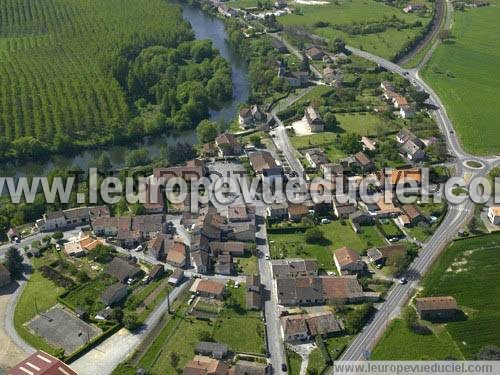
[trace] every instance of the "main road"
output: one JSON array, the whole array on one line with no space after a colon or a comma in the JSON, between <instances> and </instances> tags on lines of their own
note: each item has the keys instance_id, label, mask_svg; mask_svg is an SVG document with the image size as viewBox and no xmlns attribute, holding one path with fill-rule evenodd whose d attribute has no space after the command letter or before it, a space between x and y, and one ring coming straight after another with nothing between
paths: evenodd
<instances>
[{"instance_id":1,"label":"main road","mask_svg":"<svg viewBox=\"0 0 500 375\"><path fill-rule=\"evenodd\" d=\"M361 332L342 355L341 360L355 361L369 358L370 352L382 335L390 320L398 315L401 309L414 293L423 275L427 272L434 261L445 247L457 234L458 229L467 223L474 213L475 205L468 197L465 202L457 205L451 205L443 221L429 240L424 244L418 256L410 266L407 272L408 283L404 285L399 284L392 287L385 300L375 314L372 320ZM416 87L426 91L429 95L429 104L434 107L433 114L446 140L450 154L455 158L455 177L473 177L477 176L484 177L489 171L494 166L500 161L500 157L479 157L468 154L463 149L456 135L451 122L439 97L434 91L419 75L418 69L408 70L387 60L356 48L348 46L347 49L354 54L376 63L387 70L405 77ZM468 160L474 160L482 164L483 168L471 168L466 165Z\"/></svg>"}]
</instances>

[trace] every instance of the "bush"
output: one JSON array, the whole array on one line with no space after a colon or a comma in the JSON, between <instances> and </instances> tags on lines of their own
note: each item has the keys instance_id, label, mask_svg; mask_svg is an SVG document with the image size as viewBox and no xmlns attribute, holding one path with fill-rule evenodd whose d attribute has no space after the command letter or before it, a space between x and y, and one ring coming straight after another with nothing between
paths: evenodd
<instances>
[{"instance_id":1,"label":"bush","mask_svg":"<svg viewBox=\"0 0 500 375\"><path fill-rule=\"evenodd\" d=\"M75 284L73 280L63 275L56 270L46 265L43 266L39 268L43 276L48 279L54 282L57 286L62 287L66 289L68 289L75 286Z\"/></svg>"},{"instance_id":2,"label":"bush","mask_svg":"<svg viewBox=\"0 0 500 375\"><path fill-rule=\"evenodd\" d=\"M325 241L325 238L322 231L317 227L306 229L305 236L306 243L312 244L316 244L321 243Z\"/></svg>"}]
</instances>

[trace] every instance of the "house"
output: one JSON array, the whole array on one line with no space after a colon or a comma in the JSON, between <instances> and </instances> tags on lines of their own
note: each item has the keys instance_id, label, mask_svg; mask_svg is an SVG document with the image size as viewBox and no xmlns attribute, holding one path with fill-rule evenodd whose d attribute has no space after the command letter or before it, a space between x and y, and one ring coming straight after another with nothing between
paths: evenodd
<instances>
[{"instance_id":1,"label":"house","mask_svg":"<svg viewBox=\"0 0 500 375\"><path fill-rule=\"evenodd\" d=\"M278 303L285 306L308 305L318 305L328 303L356 303L367 300L376 301L380 297L378 293L363 292L362 288L357 280L356 276L315 276L313 277L280 278L276 279L276 284L278 296Z\"/></svg>"},{"instance_id":2,"label":"house","mask_svg":"<svg viewBox=\"0 0 500 375\"><path fill-rule=\"evenodd\" d=\"M267 205L266 209L267 217L272 220L282 220L288 217L288 205L287 201L282 203L273 203L269 205Z\"/></svg>"},{"instance_id":3,"label":"house","mask_svg":"<svg viewBox=\"0 0 500 375\"><path fill-rule=\"evenodd\" d=\"M191 257L191 264L194 268L196 273L203 274L209 273L208 272L210 268L210 256L206 251L199 249L201 250L191 251L190 255Z\"/></svg>"},{"instance_id":4,"label":"house","mask_svg":"<svg viewBox=\"0 0 500 375\"><path fill-rule=\"evenodd\" d=\"M329 312L319 312L315 313L312 313L305 316L306 323L308 327L310 337L314 337L318 335L329 335L339 333L342 331L342 326L340 322L336 320L333 314Z\"/></svg>"},{"instance_id":5,"label":"house","mask_svg":"<svg viewBox=\"0 0 500 375\"><path fill-rule=\"evenodd\" d=\"M251 242L255 241L256 231L256 227L254 223L248 222L243 223L234 223L231 226L231 230L228 234L228 240L235 241Z\"/></svg>"},{"instance_id":6,"label":"house","mask_svg":"<svg viewBox=\"0 0 500 375\"><path fill-rule=\"evenodd\" d=\"M322 132L324 129L324 122L323 122L319 113L313 106L308 106L305 110L305 118L309 127L310 131L314 133L318 132Z\"/></svg>"},{"instance_id":7,"label":"house","mask_svg":"<svg viewBox=\"0 0 500 375\"><path fill-rule=\"evenodd\" d=\"M500 206L490 206L488 210L488 218L493 225L500 225Z\"/></svg>"},{"instance_id":8,"label":"house","mask_svg":"<svg viewBox=\"0 0 500 375\"><path fill-rule=\"evenodd\" d=\"M233 274L234 272L234 268L231 255L227 253L223 253L218 256L214 268L215 273L218 274L229 276Z\"/></svg>"},{"instance_id":9,"label":"house","mask_svg":"<svg viewBox=\"0 0 500 375\"><path fill-rule=\"evenodd\" d=\"M10 272L4 264L0 262L0 288L10 283L11 281L11 276Z\"/></svg>"},{"instance_id":10,"label":"house","mask_svg":"<svg viewBox=\"0 0 500 375\"><path fill-rule=\"evenodd\" d=\"M155 236L148 242L147 247L149 254L153 256L156 260L164 261L165 259L165 254L166 242L168 241L168 237L166 235L162 234L158 234Z\"/></svg>"},{"instance_id":11,"label":"house","mask_svg":"<svg viewBox=\"0 0 500 375\"><path fill-rule=\"evenodd\" d=\"M346 62L350 59L349 58L344 52L341 52L334 54L332 58L334 63L337 64L341 64Z\"/></svg>"},{"instance_id":12,"label":"house","mask_svg":"<svg viewBox=\"0 0 500 375\"><path fill-rule=\"evenodd\" d=\"M195 350L195 354L206 356L221 360L227 357L229 350L228 345L212 342L201 341L196 344Z\"/></svg>"},{"instance_id":13,"label":"house","mask_svg":"<svg viewBox=\"0 0 500 375\"><path fill-rule=\"evenodd\" d=\"M409 4L402 10L406 13L411 13L416 11L425 9L425 5L423 4L413 3L415 4Z\"/></svg>"},{"instance_id":14,"label":"house","mask_svg":"<svg viewBox=\"0 0 500 375\"><path fill-rule=\"evenodd\" d=\"M419 162L425 159L426 155L424 151L413 141L415 140L408 139L400 148L400 152L403 156L404 157L411 161L415 162Z\"/></svg>"},{"instance_id":15,"label":"house","mask_svg":"<svg viewBox=\"0 0 500 375\"><path fill-rule=\"evenodd\" d=\"M183 371L183 375L228 375L229 365L222 361L208 357L204 356L196 355L193 359L187 363Z\"/></svg>"},{"instance_id":16,"label":"house","mask_svg":"<svg viewBox=\"0 0 500 375\"><path fill-rule=\"evenodd\" d=\"M142 271L136 264L132 264L127 261L123 259L118 257L114 257L111 262L107 264L103 272L113 277L121 283L125 283L129 278L133 278L137 276Z\"/></svg>"},{"instance_id":17,"label":"house","mask_svg":"<svg viewBox=\"0 0 500 375\"><path fill-rule=\"evenodd\" d=\"M182 281L184 277L184 271L178 268L176 268L172 273L169 278L168 281L168 283L175 286L179 285Z\"/></svg>"},{"instance_id":18,"label":"house","mask_svg":"<svg viewBox=\"0 0 500 375\"><path fill-rule=\"evenodd\" d=\"M250 153L249 158L250 164L257 175L260 176L262 180L271 183L275 179L280 177L283 175L283 171L282 167L278 165L276 161L270 152L266 151L259 151Z\"/></svg>"},{"instance_id":19,"label":"house","mask_svg":"<svg viewBox=\"0 0 500 375\"><path fill-rule=\"evenodd\" d=\"M116 304L122 301L128 294L128 290L127 286L121 283L115 283L105 289L101 296L101 300L105 306L111 306Z\"/></svg>"},{"instance_id":20,"label":"house","mask_svg":"<svg viewBox=\"0 0 500 375\"><path fill-rule=\"evenodd\" d=\"M344 168L342 164L336 163L328 163L320 166L320 168L325 177L326 178L338 176L342 176L344 172Z\"/></svg>"},{"instance_id":21,"label":"house","mask_svg":"<svg viewBox=\"0 0 500 375\"><path fill-rule=\"evenodd\" d=\"M361 141L363 145L363 150L373 151L376 150L376 142L372 140L365 136L362 136Z\"/></svg>"},{"instance_id":22,"label":"house","mask_svg":"<svg viewBox=\"0 0 500 375\"><path fill-rule=\"evenodd\" d=\"M312 60L323 60L321 59L325 56L325 52L320 48L315 46L313 46L306 49L306 53L305 51L307 57Z\"/></svg>"},{"instance_id":23,"label":"house","mask_svg":"<svg viewBox=\"0 0 500 375\"><path fill-rule=\"evenodd\" d=\"M12 227L7 231L6 235L9 241L15 241L21 238L21 237L18 232L16 228Z\"/></svg>"},{"instance_id":24,"label":"house","mask_svg":"<svg viewBox=\"0 0 500 375\"><path fill-rule=\"evenodd\" d=\"M245 256L245 246L244 242L236 241L229 241L225 242L217 241L212 241L209 245L210 251L212 256L216 257L220 254L225 253L231 254L233 256Z\"/></svg>"},{"instance_id":25,"label":"house","mask_svg":"<svg viewBox=\"0 0 500 375\"><path fill-rule=\"evenodd\" d=\"M408 183L413 183L419 186L422 181L422 172L420 168L414 168L410 169L392 169L389 176L391 185L394 186L399 184Z\"/></svg>"},{"instance_id":26,"label":"house","mask_svg":"<svg viewBox=\"0 0 500 375\"><path fill-rule=\"evenodd\" d=\"M440 296L438 297L428 297L416 298L415 301L417 311L421 319L426 320L448 320L453 319L456 315L458 311L458 306L456 301L454 297L450 296Z\"/></svg>"},{"instance_id":27,"label":"house","mask_svg":"<svg viewBox=\"0 0 500 375\"><path fill-rule=\"evenodd\" d=\"M201 152L202 156L207 157L214 157L218 154L218 150L214 142L209 142L204 144L203 144Z\"/></svg>"},{"instance_id":28,"label":"house","mask_svg":"<svg viewBox=\"0 0 500 375\"><path fill-rule=\"evenodd\" d=\"M399 109L405 106L408 106L409 104L407 100L404 96L397 94L396 95L392 97L392 101L394 108Z\"/></svg>"},{"instance_id":29,"label":"house","mask_svg":"<svg viewBox=\"0 0 500 375\"><path fill-rule=\"evenodd\" d=\"M41 351L36 351L25 359L8 370L8 375L54 375L58 374L63 375L79 375L77 373L62 361L53 356Z\"/></svg>"},{"instance_id":30,"label":"house","mask_svg":"<svg viewBox=\"0 0 500 375\"><path fill-rule=\"evenodd\" d=\"M182 268L185 267L186 263L186 247L184 243L178 242L174 242L173 246L169 249L166 260L166 263L178 268Z\"/></svg>"},{"instance_id":31,"label":"house","mask_svg":"<svg viewBox=\"0 0 500 375\"><path fill-rule=\"evenodd\" d=\"M309 208L304 204L290 204L288 208L288 217L290 221L298 222L303 218L308 216L309 212Z\"/></svg>"},{"instance_id":32,"label":"house","mask_svg":"<svg viewBox=\"0 0 500 375\"><path fill-rule=\"evenodd\" d=\"M250 310L261 310L262 306L262 287L260 277L259 275L251 275L246 277L246 308Z\"/></svg>"},{"instance_id":33,"label":"house","mask_svg":"<svg viewBox=\"0 0 500 375\"><path fill-rule=\"evenodd\" d=\"M381 265L385 265L388 260L392 263L398 258L402 257L406 257L407 253L406 245L402 244L395 245L391 245L383 246L376 248L371 248L367 250L367 256L373 263Z\"/></svg>"},{"instance_id":34,"label":"house","mask_svg":"<svg viewBox=\"0 0 500 375\"><path fill-rule=\"evenodd\" d=\"M370 172L374 170L375 169L375 165L371 159L363 152L359 152L354 155L356 161L361 168L363 172Z\"/></svg>"},{"instance_id":35,"label":"house","mask_svg":"<svg viewBox=\"0 0 500 375\"><path fill-rule=\"evenodd\" d=\"M220 157L233 156L237 156L242 153L242 149L240 144L232 134L228 133L222 133L215 139L215 143L218 149L218 153Z\"/></svg>"},{"instance_id":36,"label":"house","mask_svg":"<svg viewBox=\"0 0 500 375\"><path fill-rule=\"evenodd\" d=\"M278 77L285 79L290 85L292 87L302 87L306 86L309 82L309 73L306 71L302 71L292 72L284 71L280 72L279 70L278 75Z\"/></svg>"},{"instance_id":37,"label":"house","mask_svg":"<svg viewBox=\"0 0 500 375\"><path fill-rule=\"evenodd\" d=\"M410 105L400 107L399 113L402 118L406 119L415 117L416 112L415 107Z\"/></svg>"},{"instance_id":38,"label":"house","mask_svg":"<svg viewBox=\"0 0 500 375\"><path fill-rule=\"evenodd\" d=\"M89 225L92 219L100 217L110 217L110 212L107 206L98 206L94 207L82 207L74 208L62 211L49 212L44 214L42 219L37 220L36 225L41 232L50 232L60 230L66 230L81 226Z\"/></svg>"},{"instance_id":39,"label":"house","mask_svg":"<svg viewBox=\"0 0 500 375\"><path fill-rule=\"evenodd\" d=\"M263 113L260 110L258 106L254 104L250 107L242 108L239 112L238 120L241 128L246 129L253 127L257 124L262 122L265 117Z\"/></svg>"},{"instance_id":40,"label":"house","mask_svg":"<svg viewBox=\"0 0 500 375\"><path fill-rule=\"evenodd\" d=\"M249 211L248 213L247 207L245 203L234 203L228 206L228 210L227 217L229 222L243 222L248 221L250 220Z\"/></svg>"},{"instance_id":41,"label":"house","mask_svg":"<svg viewBox=\"0 0 500 375\"><path fill-rule=\"evenodd\" d=\"M334 214L340 219L348 219L351 214L355 213L357 209L356 204L351 202L347 195L337 195L333 197L332 202Z\"/></svg>"},{"instance_id":42,"label":"house","mask_svg":"<svg viewBox=\"0 0 500 375\"><path fill-rule=\"evenodd\" d=\"M160 279L164 274L165 273L165 269L163 265L161 264L155 264L151 269L148 275L150 280L151 280L155 281Z\"/></svg>"},{"instance_id":43,"label":"house","mask_svg":"<svg viewBox=\"0 0 500 375\"><path fill-rule=\"evenodd\" d=\"M224 296L225 289L225 285L216 281L200 279L196 279L193 284L190 290L192 292L203 297L219 299L222 300Z\"/></svg>"},{"instance_id":44,"label":"house","mask_svg":"<svg viewBox=\"0 0 500 375\"><path fill-rule=\"evenodd\" d=\"M335 319L332 313L328 312L320 312L316 313L285 316L280 319L281 323L281 330L284 341L289 342L295 342L313 338L318 335L327 335L341 332L342 330L341 324Z\"/></svg>"},{"instance_id":45,"label":"house","mask_svg":"<svg viewBox=\"0 0 500 375\"><path fill-rule=\"evenodd\" d=\"M326 84L329 85L337 87L341 87L342 85L342 75L340 71L332 68L330 67L326 67L323 71L323 79Z\"/></svg>"},{"instance_id":46,"label":"house","mask_svg":"<svg viewBox=\"0 0 500 375\"><path fill-rule=\"evenodd\" d=\"M271 263L273 277L277 279L280 278L290 278L312 276L318 276L318 267L316 259L296 259L290 258L288 259L272 260Z\"/></svg>"},{"instance_id":47,"label":"house","mask_svg":"<svg viewBox=\"0 0 500 375\"><path fill-rule=\"evenodd\" d=\"M383 81L382 83L381 81L380 87L385 91L390 91L395 92L395 88L393 84L389 81Z\"/></svg>"},{"instance_id":48,"label":"house","mask_svg":"<svg viewBox=\"0 0 500 375\"><path fill-rule=\"evenodd\" d=\"M353 274L362 272L366 269L366 265L361 259L361 258L357 252L347 247L343 247L334 251L334 260L337 270L340 275L352 273Z\"/></svg>"},{"instance_id":49,"label":"house","mask_svg":"<svg viewBox=\"0 0 500 375\"><path fill-rule=\"evenodd\" d=\"M425 216L423 215L418 207L413 204L407 204L402 206L403 215L400 216L402 224L405 226L413 226L421 222L426 220Z\"/></svg>"},{"instance_id":50,"label":"house","mask_svg":"<svg viewBox=\"0 0 500 375\"><path fill-rule=\"evenodd\" d=\"M135 246L142 241L151 239L160 233L165 233L166 227L165 218L163 214L154 214L150 215L139 215L132 217L99 217L92 220L92 228L96 236L113 237L121 246L129 248Z\"/></svg>"},{"instance_id":51,"label":"house","mask_svg":"<svg viewBox=\"0 0 500 375\"><path fill-rule=\"evenodd\" d=\"M327 155L319 148L312 148L314 149L309 149L302 151L306 158L312 168L319 169L321 165L326 164L329 162Z\"/></svg>"},{"instance_id":52,"label":"house","mask_svg":"<svg viewBox=\"0 0 500 375\"><path fill-rule=\"evenodd\" d=\"M180 166L176 166L165 168L153 168L153 177L162 184L167 184L170 179L174 178L178 178L183 179L188 182L194 179L200 179L208 174L208 170L204 161L199 159L194 159L186 162L186 165Z\"/></svg>"},{"instance_id":53,"label":"house","mask_svg":"<svg viewBox=\"0 0 500 375\"><path fill-rule=\"evenodd\" d=\"M411 131L406 128L404 128L398 132L396 136L396 140L401 144L405 144L405 143L410 140L414 142L417 147L421 148L425 148L425 145L423 141L412 133Z\"/></svg>"},{"instance_id":54,"label":"house","mask_svg":"<svg viewBox=\"0 0 500 375\"><path fill-rule=\"evenodd\" d=\"M302 315L292 315L280 318L281 322L281 331L284 341L289 342L294 342L307 340L309 336L308 328L304 318Z\"/></svg>"}]
</instances>

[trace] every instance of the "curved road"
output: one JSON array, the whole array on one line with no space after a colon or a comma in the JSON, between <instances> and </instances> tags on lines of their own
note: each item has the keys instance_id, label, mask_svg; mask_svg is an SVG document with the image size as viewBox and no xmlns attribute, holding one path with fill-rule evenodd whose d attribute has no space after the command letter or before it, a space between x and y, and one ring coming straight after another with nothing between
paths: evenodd
<instances>
[{"instance_id":1,"label":"curved road","mask_svg":"<svg viewBox=\"0 0 500 375\"><path fill-rule=\"evenodd\" d=\"M468 222L474 212L474 203L468 199L460 205L450 205L445 218L434 234L423 246L419 255L410 266L407 272L408 284L404 285L396 285L392 287L387 296L385 301L374 315L373 319L362 331L343 354L341 360L355 361L369 358L370 353L392 318L396 317L399 313L401 308L414 293L422 277L445 247L456 235L459 228ZM417 70L407 70L391 62L379 57L352 47L347 47L352 53L378 64L387 70L405 77L415 86L426 91L430 95L429 101L436 109L433 114L442 132L446 139L449 151L455 157L456 177L466 177L485 176L493 166L500 162L500 157L479 157L468 154L463 149L453 129L452 124L440 99L431 87L424 82L420 77ZM484 164L484 168L478 169L469 168L463 164L467 160L475 160Z\"/></svg>"}]
</instances>

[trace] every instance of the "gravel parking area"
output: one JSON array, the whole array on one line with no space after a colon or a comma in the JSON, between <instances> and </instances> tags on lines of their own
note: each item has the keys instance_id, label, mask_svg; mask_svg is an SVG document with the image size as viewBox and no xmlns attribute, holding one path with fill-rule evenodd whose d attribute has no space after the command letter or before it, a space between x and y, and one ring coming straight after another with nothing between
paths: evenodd
<instances>
[{"instance_id":1,"label":"gravel parking area","mask_svg":"<svg viewBox=\"0 0 500 375\"><path fill-rule=\"evenodd\" d=\"M101 329L85 322L64 308L60 305L56 305L48 311L38 315L31 321L27 325L30 330L36 334L42 337L48 342L56 347L64 349L66 355L73 353L79 348L102 333Z\"/></svg>"}]
</instances>

